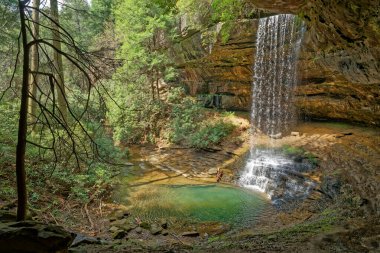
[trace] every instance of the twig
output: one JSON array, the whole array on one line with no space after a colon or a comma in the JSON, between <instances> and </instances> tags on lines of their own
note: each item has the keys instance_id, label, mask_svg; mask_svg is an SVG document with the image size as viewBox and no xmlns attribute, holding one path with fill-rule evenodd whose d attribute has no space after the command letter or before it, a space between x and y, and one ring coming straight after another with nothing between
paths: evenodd
<instances>
[{"instance_id":1,"label":"twig","mask_svg":"<svg viewBox=\"0 0 380 253\"><path fill-rule=\"evenodd\" d=\"M177 239L178 241L184 245L188 246L189 245L183 242L183 241L179 239L179 237L174 234L171 233L170 235L171 235Z\"/></svg>"},{"instance_id":2,"label":"twig","mask_svg":"<svg viewBox=\"0 0 380 253\"><path fill-rule=\"evenodd\" d=\"M89 221L90 225L91 225L91 229L94 229L94 224L91 218L87 207L87 202L84 206L85 212Z\"/></svg>"},{"instance_id":3,"label":"twig","mask_svg":"<svg viewBox=\"0 0 380 253\"><path fill-rule=\"evenodd\" d=\"M50 214L49 212L50 215L53 219L57 226L58 225L59 225L58 221L56 219L51 212Z\"/></svg>"}]
</instances>

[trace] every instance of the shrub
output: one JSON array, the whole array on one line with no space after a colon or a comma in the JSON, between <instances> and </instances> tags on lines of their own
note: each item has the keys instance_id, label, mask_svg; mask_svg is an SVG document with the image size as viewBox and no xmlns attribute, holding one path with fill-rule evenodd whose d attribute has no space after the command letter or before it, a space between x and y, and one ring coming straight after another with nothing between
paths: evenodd
<instances>
[{"instance_id":1,"label":"shrub","mask_svg":"<svg viewBox=\"0 0 380 253\"><path fill-rule=\"evenodd\" d=\"M112 93L113 99L106 102L109 109L107 113L107 119L113 128L113 137L115 141L120 141L126 143L154 142L156 137L158 137L161 128L163 124L163 120L167 105L161 100L152 98L148 90L135 84L125 85L118 82L111 84L113 89Z\"/></svg>"},{"instance_id":2,"label":"shrub","mask_svg":"<svg viewBox=\"0 0 380 253\"><path fill-rule=\"evenodd\" d=\"M224 137L228 136L234 129L235 127L236 126L229 122L219 121L219 122L208 125L203 126L200 130L191 135L189 139L190 139L190 145L195 148L200 149L208 148L209 147L220 143Z\"/></svg>"},{"instance_id":3,"label":"shrub","mask_svg":"<svg viewBox=\"0 0 380 253\"><path fill-rule=\"evenodd\" d=\"M194 134L200 127L200 123L203 119L204 115L202 113L202 107L194 101L194 99L187 97L181 102L183 103L173 105L173 106L170 118L171 118L170 122L169 131L169 141L174 143L178 143L185 142L186 143L190 135Z\"/></svg>"}]
</instances>

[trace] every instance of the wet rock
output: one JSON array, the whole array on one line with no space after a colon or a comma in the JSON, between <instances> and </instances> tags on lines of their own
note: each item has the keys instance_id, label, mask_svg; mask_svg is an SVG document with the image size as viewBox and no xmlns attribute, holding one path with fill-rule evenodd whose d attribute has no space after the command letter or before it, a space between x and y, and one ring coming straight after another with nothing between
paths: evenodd
<instances>
[{"instance_id":1,"label":"wet rock","mask_svg":"<svg viewBox=\"0 0 380 253\"><path fill-rule=\"evenodd\" d=\"M197 237L199 236L199 232L195 231L190 231L186 232L183 232L181 235L185 237Z\"/></svg>"},{"instance_id":2,"label":"wet rock","mask_svg":"<svg viewBox=\"0 0 380 253\"><path fill-rule=\"evenodd\" d=\"M340 192L342 185L342 184L339 179L330 177L325 177L322 182L321 187L322 192L332 199L337 197L340 193Z\"/></svg>"},{"instance_id":3,"label":"wet rock","mask_svg":"<svg viewBox=\"0 0 380 253\"><path fill-rule=\"evenodd\" d=\"M38 253L59 252L65 252L73 240L75 235L66 231L61 227L52 225L48 225L32 221L25 221L21 222L0 223L0 253L11 252L25 253L30 252Z\"/></svg>"}]
</instances>

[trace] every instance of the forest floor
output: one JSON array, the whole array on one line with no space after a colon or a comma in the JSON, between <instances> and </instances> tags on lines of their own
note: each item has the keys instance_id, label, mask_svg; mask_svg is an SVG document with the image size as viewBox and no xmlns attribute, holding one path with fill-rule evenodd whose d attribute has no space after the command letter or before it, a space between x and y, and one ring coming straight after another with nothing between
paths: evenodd
<instances>
[{"instance_id":1,"label":"forest floor","mask_svg":"<svg viewBox=\"0 0 380 253\"><path fill-rule=\"evenodd\" d=\"M140 228L141 222L132 220L132 223L140 223L140 226L129 227L126 232L116 239L112 228L120 215L128 216L128 208L115 202L110 198L93 200L87 205L81 205L62 199L62 209L59 218L46 212L45 220L55 223L82 235L79 243L70 250L74 252L292 252L378 252L380 237L379 179L380 161L380 129L363 127L339 123L306 122L298 125L291 136L271 141L272 145L279 147L286 146L301 148L315 155L318 159L318 167L306 175L319 183L307 198L292 208L276 209L272 208L261 217L253 228L230 231L222 228L217 223L209 226L207 236L200 235L194 237L182 236L183 231L167 228L167 233L153 235L149 229ZM246 114L235 116L240 127L221 145L208 150L197 150L176 146L161 145L157 146L142 146L131 148L131 153L136 155L136 159L147 161L156 167L134 184L154 182L170 183L174 174L176 183L216 183L215 171L218 167L224 171L222 184L231 184L244 162L245 155L250 148L249 123ZM258 145L267 143L268 139L264 137L257 140Z\"/></svg>"}]
</instances>

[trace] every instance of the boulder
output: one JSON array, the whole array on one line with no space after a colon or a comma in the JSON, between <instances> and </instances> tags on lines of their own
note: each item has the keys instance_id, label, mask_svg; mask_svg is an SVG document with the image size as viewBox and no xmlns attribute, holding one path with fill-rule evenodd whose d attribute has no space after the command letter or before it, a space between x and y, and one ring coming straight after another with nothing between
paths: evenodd
<instances>
[{"instance_id":1,"label":"boulder","mask_svg":"<svg viewBox=\"0 0 380 253\"><path fill-rule=\"evenodd\" d=\"M0 253L18 252L19 253L40 253L63 252L67 252L68 248L72 242L75 236L75 234L65 231L62 227L58 226L45 224L33 221L24 221L20 222L0 223Z\"/></svg>"}]
</instances>

